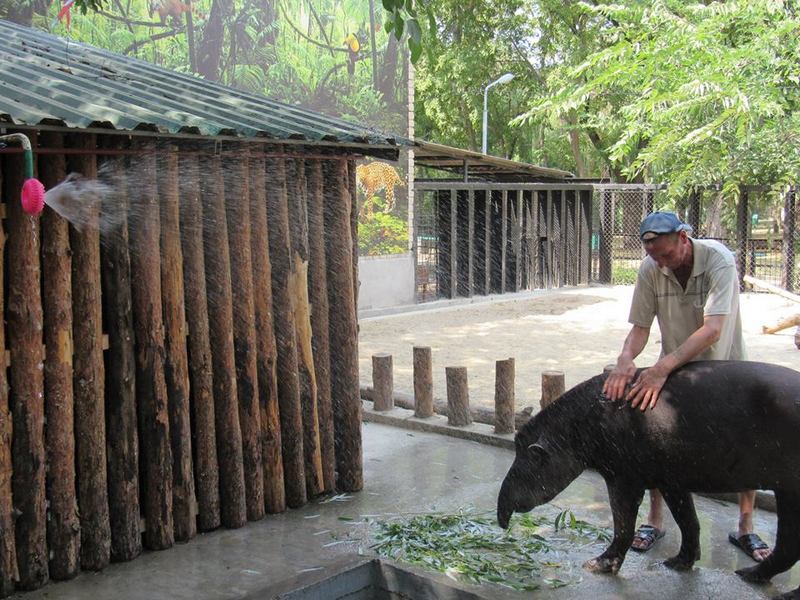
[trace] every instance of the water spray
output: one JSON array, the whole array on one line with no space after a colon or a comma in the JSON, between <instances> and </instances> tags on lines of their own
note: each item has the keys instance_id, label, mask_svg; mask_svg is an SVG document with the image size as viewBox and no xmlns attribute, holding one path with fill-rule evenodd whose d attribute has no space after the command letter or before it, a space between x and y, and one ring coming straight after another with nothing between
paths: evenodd
<instances>
[{"instance_id":1,"label":"water spray","mask_svg":"<svg viewBox=\"0 0 800 600\"><path fill-rule=\"evenodd\" d=\"M25 180L22 187L21 194L21 204L26 213L33 215L38 215L43 209L45 192L43 184L37 179L33 177L33 154L30 140L23 134L15 133L0 136L0 144L5 145L9 142L16 142L20 143L23 149L25 165Z\"/></svg>"}]
</instances>

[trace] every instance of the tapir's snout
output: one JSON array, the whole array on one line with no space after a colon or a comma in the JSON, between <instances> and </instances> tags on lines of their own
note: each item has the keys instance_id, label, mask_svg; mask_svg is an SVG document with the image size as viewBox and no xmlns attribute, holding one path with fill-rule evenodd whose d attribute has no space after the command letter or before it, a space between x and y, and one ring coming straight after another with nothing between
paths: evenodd
<instances>
[{"instance_id":1,"label":"tapir's snout","mask_svg":"<svg viewBox=\"0 0 800 600\"><path fill-rule=\"evenodd\" d=\"M498 498L497 505L497 518L499 526L504 529L507 529L509 525L510 519L514 511L511 490L511 484L507 475L502 484Z\"/></svg>"}]
</instances>

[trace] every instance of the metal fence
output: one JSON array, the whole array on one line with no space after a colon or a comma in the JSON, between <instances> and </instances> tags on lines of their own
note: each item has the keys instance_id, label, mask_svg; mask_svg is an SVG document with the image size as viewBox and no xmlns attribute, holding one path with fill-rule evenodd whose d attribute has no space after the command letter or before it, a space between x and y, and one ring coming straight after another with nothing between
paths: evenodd
<instances>
[{"instance_id":1,"label":"metal fence","mask_svg":"<svg viewBox=\"0 0 800 600\"><path fill-rule=\"evenodd\" d=\"M800 249L800 232L797 223L800 185L782 190L763 186L740 186L734 205L719 187L702 188L682 199L669 199L665 185L630 185L479 184L419 182L415 199L413 248L416 258L417 302L460 296L557 287L588 282L633 284L644 253L637 233L642 217L654 210L672 210L693 227L695 237L718 239L736 254L740 279L747 275L790 291L800 289L800 269L795 258Z\"/></svg>"},{"instance_id":2,"label":"metal fence","mask_svg":"<svg viewBox=\"0 0 800 600\"><path fill-rule=\"evenodd\" d=\"M627 186L597 185L594 190L592 279L597 282L622 284L634 282L639 264L644 255L638 236L638 228L643 216L654 210L675 210L684 221L693 226L693 237L720 240L736 255L740 278L747 275L790 291L800 288L800 271L795 258L800 248L800 233L797 226L798 206L797 186L781 189L765 186L740 186L734 206L719 187L710 187L696 190L685 199L668 202L665 186Z\"/></svg>"}]
</instances>

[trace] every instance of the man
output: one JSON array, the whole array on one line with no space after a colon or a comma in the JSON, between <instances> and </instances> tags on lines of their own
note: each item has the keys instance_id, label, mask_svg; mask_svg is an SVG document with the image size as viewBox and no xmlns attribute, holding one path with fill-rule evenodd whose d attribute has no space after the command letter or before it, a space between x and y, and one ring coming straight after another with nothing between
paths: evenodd
<instances>
[{"instance_id":1,"label":"man","mask_svg":"<svg viewBox=\"0 0 800 600\"><path fill-rule=\"evenodd\" d=\"M689 361L700 360L741 360L746 359L739 310L739 286L733 255L723 244L712 240L700 240L689 237L690 227L672 213L654 212L647 216L640 225L640 237L647 255L640 266L629 318L632 328L625 341L615 367L605 382L604 393L613 401L625 397L634 409L646 410L655 407L659 393L670 373ZM739 517L738 532L729 534L729 540L759 563L770 555L770 549L753 530L752 521L755 497L755 490L739 493ZM650 490L651 503L647 523L640 526L636 533L631 548L640 552L648 551L664 534L663 519L663 499L658 490ZM633 381L636 370L634 360L645 348L654 316L658 321L662 339L662 351L658 361Z\"/></svg>"}]
</instances>

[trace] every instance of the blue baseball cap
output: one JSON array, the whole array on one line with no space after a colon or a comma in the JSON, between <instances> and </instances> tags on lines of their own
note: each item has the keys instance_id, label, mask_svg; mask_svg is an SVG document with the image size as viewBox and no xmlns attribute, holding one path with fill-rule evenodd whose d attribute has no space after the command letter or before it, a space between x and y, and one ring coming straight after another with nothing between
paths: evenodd
<instances>
[{"instance_id":1,"label":"blue baseball cap","mask_svg":"<svg viewBox=\"0 0 800 600\"><path fill-rule=\"evenodd\" d=\"M669 212L654 212L647 215L640 225L639 231L641 240L646 241L654 239L660 235L682 231L692 232L692 227L680 220L676 214Z\"/></svg>"}]
</instances>

